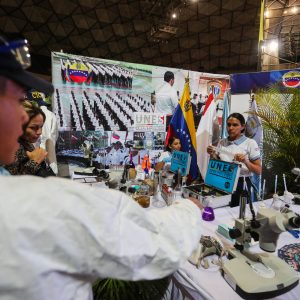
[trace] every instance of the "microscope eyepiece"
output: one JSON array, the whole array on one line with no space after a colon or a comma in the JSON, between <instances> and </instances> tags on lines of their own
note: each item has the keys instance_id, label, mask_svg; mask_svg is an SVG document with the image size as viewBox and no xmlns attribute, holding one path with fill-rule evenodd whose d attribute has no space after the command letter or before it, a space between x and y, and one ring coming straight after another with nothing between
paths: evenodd
<instances>
[{"instance_id":1,"label":"microscope eyepiece","mask_svg":"<svg viewBox=\"0 0 300 300\"><path fill-rule=\"evenodd\" d=\"M296 216L298 217L293 217L289 219L289 225L294 228L299 228L300 226L300 216Z\"/></svg>"}]
</instances>

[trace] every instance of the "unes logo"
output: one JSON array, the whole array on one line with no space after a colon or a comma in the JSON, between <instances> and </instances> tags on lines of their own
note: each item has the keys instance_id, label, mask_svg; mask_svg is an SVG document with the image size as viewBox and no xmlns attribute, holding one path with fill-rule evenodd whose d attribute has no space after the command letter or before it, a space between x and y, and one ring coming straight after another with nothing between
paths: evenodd
<instances>
[{"instance_id":1,"label":"unes logo","mask_svg":"<svg viewBox=\"0 0 300 300\"><path fill-rule=\"evenodd\" d=\"M292 71L285 73L282 77L282 82L285 87L294 88L298 87L300 84L300 72L296 71Z\"/></svg>"}]
</instances>

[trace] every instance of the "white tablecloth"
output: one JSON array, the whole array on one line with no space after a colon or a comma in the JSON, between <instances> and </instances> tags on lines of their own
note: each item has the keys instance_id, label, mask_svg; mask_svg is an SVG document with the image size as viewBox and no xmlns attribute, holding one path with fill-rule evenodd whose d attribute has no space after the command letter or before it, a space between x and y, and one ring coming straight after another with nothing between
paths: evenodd
<instances>
[{"instance_id":1,"label":"white tablecloth","mask_svg":"<svg viewBox=\"0 0 300 300\"><path fill-rule=\"evenodd\" d=\"M174 278L170 290L169 298L177 300L182 299L212 299L229 300L242 299L228 284L223 278L219 270L219 267L210 263L210 269L204 269L202 268L198 269L187 261L184 266L174 274ZM210 222L203 222L203 231L204 235L216 236L215 232L219 224L223 224L225 223L231 226L234 224L234 218L238 217L239 213L239 207L232 208L228 207L215 209L215 220ZM278 249L287 244L299 243L300 239L296 239L289 232L283 232L279 238L277 248ZM296 287L289 292L272 299L293 300L300 299L300 283ZM256 252L262 251L257 244L251 247L251 251ZM294 205L290 208L296 212L300 212L299 206ZM270 201L265 201L266 206L270 205ZM247 215L250 216L250 211L247 207ZM258 203L254 203L254 207L258 208ZM277 255L277 250L273 254Z\"/></svg>"}]
</instances>

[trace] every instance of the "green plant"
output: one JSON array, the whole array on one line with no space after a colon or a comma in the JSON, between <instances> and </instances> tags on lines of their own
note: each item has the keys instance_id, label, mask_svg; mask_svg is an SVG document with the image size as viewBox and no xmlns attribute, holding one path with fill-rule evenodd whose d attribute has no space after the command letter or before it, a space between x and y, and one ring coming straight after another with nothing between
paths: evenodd
<instances>
[{"instance_id":1,"label":"green plant","mask_svg":"<svg viewBox=\"0 0 300 300\"><path fill-rule=\"evenodd\" d=\"M256 96L256 100L258 107L257 115L261 118L264 132L263 151L263 177L270 181L271 178L277 174L281 176L284 172L287 176L288 182L291 183L294 176L291 175L291 169L294 167L300 167L300 91L297 89L283 88L277 84L269 87L269 88L257 91ZM279 186L282 190L282 180L278 180Z\"/></svg>"},{"instance_id":2,"label":"green plant","mask_svg":"<svg viewBox=\"0 0 300 300\"><path fill-rule=\"evenodd\" d=\"M171 278L167 277L162 279L147 281L139 281L135 282L131 281L125 281L114 279L99 279L93 283L93 295L95 300L155 300L159 300L164 299L170 279Z\"/></svg>"}]
</instances>

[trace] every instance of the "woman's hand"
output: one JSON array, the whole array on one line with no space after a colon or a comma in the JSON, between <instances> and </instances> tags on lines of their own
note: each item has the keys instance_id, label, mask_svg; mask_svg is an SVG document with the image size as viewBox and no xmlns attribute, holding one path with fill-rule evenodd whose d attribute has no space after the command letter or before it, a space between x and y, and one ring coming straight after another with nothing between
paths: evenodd
<instances>
[{"instance_id":1,"label":"woman's hand","mask_svg":"<svg viewBox=\"0 0 300 300\"><path fill-rule=\"evenodd\" d=\"M49 153L42 148L37 148L31 152L27 151L26 153L29 158L29 159L34 161L38 164L39 164L44 161L48 154Z\"/></svg>"},{"instance_id":2,"label":"woman's hand","mask_svg":"<svg viewBox=\"0 0 300 300\"><path fill-rule=\"evenodd\" d=\"M209 155L213 155L216 154L216 151L214 146L210 145L207 147L207 152Z\"/></svg>"},{"instance_id":3,"label":"woman's hand","mask_svg":"<svg viewBox=\"0 0 300 300\"><path fill-rule=\"evenodd\" d=\"M257 173L255 174L260 175L262 170L261 164L261 160L259 159L253 160L255 161L250 161L247 155L245 154L237 153L239 154L235 154L234 159L234 160L245 164L245 165L251 173L252 172Z\"/></svg>"},{"instance_id":4,"label":"woman's hand","mask_svg":"<svg viewBox=\"0 0 300 300\"><path fill-rule=\"evenodd\" d=\"M217 148L211 145L210 144L207 148L207 153L209 154L211 158L215 159L219 159L218 153L217 153L216 149Z\"/></svg>"},{"instance_id":5,"label":"woman's hand","mask_svg":"<svg viewBox=\"0 0 300 300\"><path fill-rule=\"evenodd\" d=\"M245 154L238 153L234 155L234 160L240 162L245 163L246 159L247 161L246 154Z\"/></svg>"}]
</instances>

